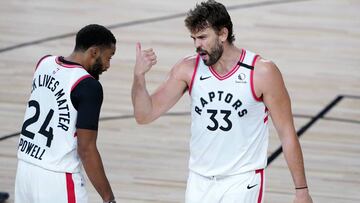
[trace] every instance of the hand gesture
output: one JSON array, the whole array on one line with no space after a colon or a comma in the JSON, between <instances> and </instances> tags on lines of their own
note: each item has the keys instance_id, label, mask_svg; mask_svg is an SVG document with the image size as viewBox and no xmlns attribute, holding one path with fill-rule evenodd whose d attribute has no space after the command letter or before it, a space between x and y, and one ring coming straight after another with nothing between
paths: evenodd
<instances>
[{"instance_id":1,"label":"hand gesture","mask_svg":"<svg viewBox=\"0 0 360 203\"><path fill-rule=\"evenodd\" d=\"M142 74L143 75L151 69L151 67L157 63L157 57L155 53L152 48L144 50L141 50L141 45L142 44L138 43L136 45L136 61L134 71L135 74L138 75Z\"/></svg>"}]
</instances>

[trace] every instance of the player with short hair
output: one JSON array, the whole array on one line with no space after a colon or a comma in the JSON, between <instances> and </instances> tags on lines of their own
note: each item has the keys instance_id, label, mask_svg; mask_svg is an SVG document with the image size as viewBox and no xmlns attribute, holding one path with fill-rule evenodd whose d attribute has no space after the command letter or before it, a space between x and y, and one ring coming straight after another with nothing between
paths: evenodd
<instances>
[{"instance_id":1,"label":"player with short hair","mask_svg":"<svg viewBox=\"0 0 360 203\"><path fill-rule=\"evenodd\" d=\"M289 96L285 87L280 71L274 63L248 50L238 48L233 44L234 38L231 19L225 7L216 1L210 0L201 3L187 13L185 23L191 34L197 54L180 60L171 70L168 77L153 94L149 94L146 88L145 74L156 64L157 57L152 49L142 50L140 44L137 44L137 52L132 91L132 99L136 121L141 124L149 123L168 111L181 97L188 90L191 97L191 116L192 120L191 129L189 172L186 194L186 203L258 203L263 202L264 182L264 169L267 163L268 133L268 115L270 115L280 138L287 163L293 178L296 192L294 203L308 203L312 202L307 186L300 144L294 127Z\"/></svg>"},{"instance_id":2,"label":"player with short hair","mask_svg":"<svg viewBox=\"0 0 360 203\"><path fill-rule=\"evenodd\" d=\"M65 203L86 203L88 198L85 188L85 184L81 171L82 165L91 182L100 195L104 202L115 202L112 190L105 173L101 158L96 145L99 116L103 98L103 90L99 80L99 75L110 67L110 61L116 50L116 40L112 32L103 26L95 24L91 24L82 28L76 35L76 44L73 52L68 57L47 55L37 63L31 87L31 94L27 107L18 146L18 164L15 187L15 202L24 203Z\"/></svg>"}]
</instances>

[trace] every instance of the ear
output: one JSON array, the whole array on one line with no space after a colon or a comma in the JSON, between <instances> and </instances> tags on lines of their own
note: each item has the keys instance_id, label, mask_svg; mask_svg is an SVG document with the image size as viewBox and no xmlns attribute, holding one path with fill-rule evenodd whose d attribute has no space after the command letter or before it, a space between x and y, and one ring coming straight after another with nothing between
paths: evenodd
<instances>
[{"instance_id":1,"label":"ear","mask_svg":"<svg viewBox=\"0 0 360 203\"><path fill-rule=\"evenodd\" d=\"M88 52L92 58L98 58L100 55L100 48L96 46L91 46L88 50Z\"/></svg>"},{"instance_id":2,"label":"ear","mask_svg":"<svg viewBox=\"0 0 360 203\"><path fill-rule=\"evenodd\" d=\"M219 40L220 38L221 42L225 42L227 40L228 36L229 33L227 28L225 27L224 27L220 30L219 35Z\"/></svg>"}]
</instances>

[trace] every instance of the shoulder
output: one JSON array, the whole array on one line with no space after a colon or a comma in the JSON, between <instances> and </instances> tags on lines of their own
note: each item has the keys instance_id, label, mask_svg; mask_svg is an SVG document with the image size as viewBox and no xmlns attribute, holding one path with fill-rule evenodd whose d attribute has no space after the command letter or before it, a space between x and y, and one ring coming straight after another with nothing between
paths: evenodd
<instances>
[{"instance_id":1,"label":"shoulder","mask_svg":"<svg viewBox=\"0 0 360 203\"><path fill-rule=\"evenodd\" d=\"M263 93L267 91L284 85L283 79L280 71L276 64L272 61L259 57L258 58L255 64L254 75L254 80L255 88L259 90Z\"/></svg>"},{"instance_id":2,"label":"shoulder","mask_svg":"<svg viewBox=\"0 0 360 203\"><path fill-rule=\"evenodd\" d=\"M90 97L95 97L102 96L103 92L103 89L101 83L97 80L91 77L87 77L79 82L77 86L75 87L73 92L77 92L81 95L86 95Z\"/></svg>"},{"instance_id":3,"label":"shoulder","mask_svg":"<svg viewBox=\"0 0 360 203\"><path fill-rule=\"evenodd\" d=\"M255 76L262 79L270 79L281 74L279 69L275 63L273 61L265 59L261 57L258 57L255 63Z\"/></svg>"},{"instance_id":4,"label":"shoulder","mask_svg":"<svg viewBox=\"0 0 360 203\"><path fill-rule=\"evenodd\" d=\"M41 57L38 61L35 67L35 69L37 69L42 61L45 61L43 60L53 55L44 55L46 56Z\"/></svg>"},{"instance_id":5,"label":"shoulder","mask_svg":"<svg viewBox=\"0 0 360 203\"><path fill-rule=\"evenodd\" d=\"M171 71L171 75L176 78L176 79L185 81L188 83L190 82L196 66L198 66L197 65L199 58L197 55L190 55L192 56L187 56L179 60L173 67Z\"/></svg>"},{"instance_id":6,"label":"shoulder","mask_svg":"<svg viewBox=\"0 0 360 203\"><path fill-rule=\"evenodd\" d=\"M178 71L186 69L184 70L188 70L187 69L193 70L197 63L199 58L198 59L197 55L190 55L192 56L187 56L181 59L174 65L173 70Z\"/></svg>"},{"instance_id":7,"label":"shoulder","mask_svg":"<svg viewBox=\"0 0 360 203\"><path fill-rule=\"evenodd\" d=\"M100 90L102 90L102 86L100 82L92 77L88 77L86 78L81 81L80 81L79 85L83 86L89 89Z\"/></svg>"},{"instance_id":8,"label":"shoulder","mask_svg":"<svg viewBox=\"0 0 360 203\"><path fill-rule=\"evenodd\" d=\"M43 56L38 60L38 64L45 59L50 57L54 57L53 58L57 56L53 56L49 54L44 56Z\"/></svg>"}]
</instances>

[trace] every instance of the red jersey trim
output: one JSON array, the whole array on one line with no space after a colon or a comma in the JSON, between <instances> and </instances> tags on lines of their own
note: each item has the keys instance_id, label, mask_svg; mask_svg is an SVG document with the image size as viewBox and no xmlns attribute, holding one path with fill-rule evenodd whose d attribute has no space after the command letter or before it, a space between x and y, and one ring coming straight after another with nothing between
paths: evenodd
<instances>
[{"instance_id":1,"label":"red jersey trim","mask_svg":"<svg viewBox=\"0 0 360 203\"><path fill-rule=\"evenodd\" d=\"M242 49L242 52L240 58L240 62L243 62L246 55L246 50Z\"/></svg>"},{"instance_id":2,"label":"red jersey trim","mask_svg":"<svg viewBox=\"0 0 360 203\"><path fill-rule=\"evenodd\" d=\"M266 123L268 120L268 115L266 115L264 119L264 123Z\"/></svg>"},{"instance_id":3,"label":"red jersey trim","mask_svg":"<svg viewBox=\"0 0 360 203\"><path fill-rule=\"evenodd\" d=\"M262 201L263 191L264 175L264 169L258 169L257 171L256 169L256 174L260 173L261 178L260 187L258 199L258 201L256 202L261 203Z\"/></svg>"},{"instance_id":4,"label":"red jersey trim","mask_svg":"<svg viewBox=\"0 0 360 203\"><path fill-rule=\"evenodd\" d=\"M237 63L228 73L222 76L217 73L215 69L211 66L209 67L210 71L216 78L220 80L224 80L230 77L239 69L240 65ZM241 62L243 62L244 59L246 54L246 50L242 49L242 51L240 55L239 60Z\"/></svg>"},{"instance_id":5,"label":"red jersey trim","mask_svg":"<svg viewBox=\"0 0 360 203\"><path fill-rule=\"evenodd\" d=\"M80 78L75 82L71 88L71 93L75 87L83 80L87 78L92 77L92 76L88 74L89 75L85 75Z\"/></svg>"},{"instance_id":6,"label":"red jersey trim","mask_svg":"<svg viewBox=\"0 0 360 203\"><path fill-rule=\"evenodd\" d=\"M36 71L41 62L46 58L50 56L53 56L51 55L46 55L42 57L38 62L35 68L35 72Z\"/></svg>"},{"instance_id":7,"label":"red jersey trim","mask_svg":"<svg viewBox=\"0 0 360 203\"><path fill-rule=\"evenodd\" d=\"M82 66L78 65L66 64L60 61L58 56L55 60L57 64L63 67L68 68L84 68Z\"/></svg>"},{"instance_id":8,"label":"red jersey trim","mask_svg":"<svg viewBox=\"0 0 360 203\"><path fill-rule=\"evenodd\" d=\"M191 96L191 92L193 85L195 76L197 71L200 58L200 55L198 54L196 59L196 63L194 69L194 70L191 81L189 88L189 93Z\"/></svg>"},{"instance_id":9,"label":"red jersey trim","mask_svg":"<svg viewBox=\"0 0 360 203\"><path fill-rule=\"evenodd\" d=\"M268 109L269 108L265 107L265 113L266 115L264 119L264 123L266 123L268 120L269 112L268 114Z\"/></svg>"},{"instance_id":10,"label":"red jersey trim","mask_svg":"<svg viewBox=\"0 0 360 203\"><path fill-rule=\"evenodd\" d=\"M74 183L72 178L72 174L70 173L66 173L66 179L67 195L68 203L76 203L75 192Z\"/></svg>"},{"instance_id":11,"label":"red jersey trim","mask_svg":"<svg viewBox=\"0 0 360 203\"><path fill-rule=\"evenodd\" d=\"M257 96L255 92L253 77L254 77L254 72L256 61L258 59L259 55L256 55L253 60L252 65L253 68L254 66L254 69L251 70L250 76L250 80L251 90L253 97L256 101L260 102L264 101L262 99L262 97L257 97Z\"/></svg>"}]
</instances>

